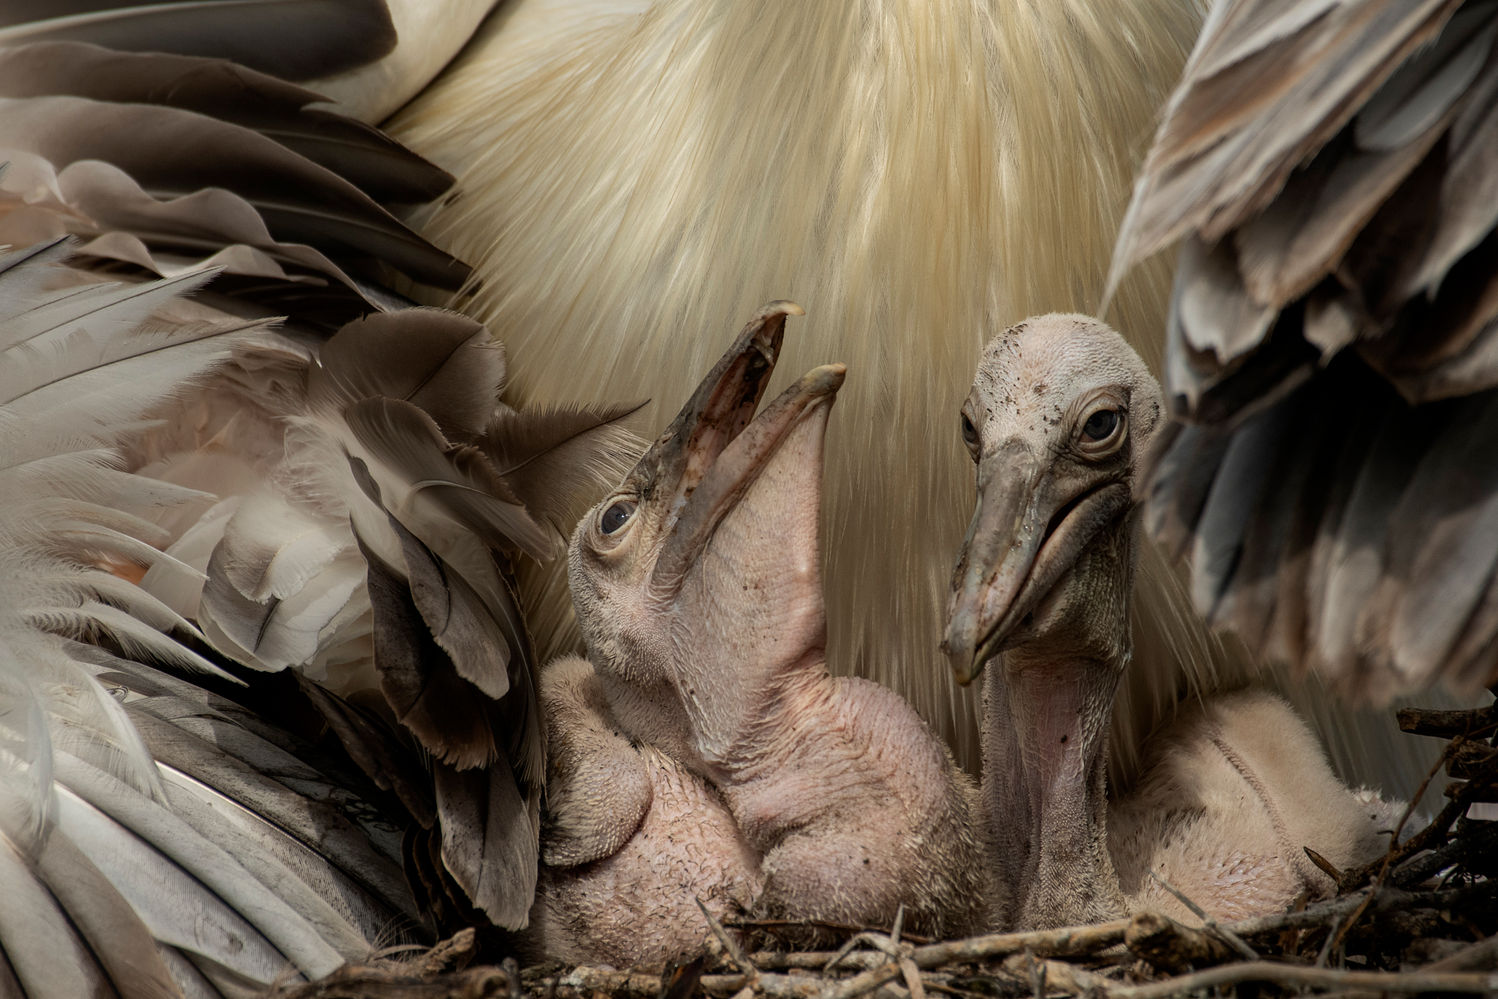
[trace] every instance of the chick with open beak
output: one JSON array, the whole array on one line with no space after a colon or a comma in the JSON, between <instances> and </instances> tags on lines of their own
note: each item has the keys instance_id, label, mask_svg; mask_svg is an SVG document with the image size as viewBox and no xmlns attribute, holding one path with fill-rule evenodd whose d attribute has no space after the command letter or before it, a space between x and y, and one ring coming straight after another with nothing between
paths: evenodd
<instances>
[{"instance_id":1,"label":"chick with open beak","mask_svg":"<svg viewBox=\"0 0 1498 999\"><path fill-rule=\"evenodd\" d=\"M701 384L687 405L624 480L579 523L569 549L569 579L589 657L547 674L552 756L539 922L553 928L583 907L594 913L590 939L614 935L606 907L590 905L601 890L609 892L629 933L665 939L648 957L690 953L708 938L693 898L716 898L716 915L882 925L904 904L907 928L931 934L968 930L982 919L985 880L975 837L976 789L913 710L892 692L863 680L830 677L826 665L819 520L824 433L844 367L834 364L811 370L755 416L778 354L786 316L801 314L791 303L772 303L753 320ZM648 926L638 916L643 906L659 911ZM615 963L640 963L637 955L612 954Z\"/></svg>"},{"instance_id":2,"label":"chick with open beak","mask_svg":"<svg viewBox=\"0 0 1498 999\"><path fill-rule=\"evenodd\" d=\"M1076 314L1026 319L987 344L961 415L961 430L977 466L978 503L955 570L944 648L962 684L984 671L983 799L995 888L992 920L995 926L1033 928L1112 919L1142 904L1190 919L1191 915L1147 873L1157 870L1216 916L1227 918L1284 908L1301 892L1330 890L1330 881L1304 858L1307 844L1343 867L1381 851L1377 827L1388 811L1373 795L1355 796L1333 775L1311 733L1284 702L1268 694L1241 692L1188 708L1144 748L1145 773L1127 796L1108 805L1105 767L1111 705L1132 653L1129 612L1137 531L1137 504L1153 436L1163 421L1159 386L1121 335L1094 319Z\"/></svg>"}]
</instances>

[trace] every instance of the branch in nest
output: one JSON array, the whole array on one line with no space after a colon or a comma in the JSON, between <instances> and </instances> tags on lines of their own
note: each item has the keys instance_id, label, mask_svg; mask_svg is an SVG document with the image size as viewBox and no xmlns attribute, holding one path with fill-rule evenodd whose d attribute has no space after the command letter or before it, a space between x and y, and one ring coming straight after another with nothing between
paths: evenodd
<instances>
[{"instance_id":1,"label":"branch in nest","mask_svg":"<svg viewBox=\"0 0 1498 999\"><path fill-rule=\"evenodd\" d=\"M513 994L513 979L499 968L484 967L432 977L414 975L406 971L389 971L373 968L355 968L345 967L318 981L275 987L265 999L495 999ZM654 996L658 981L654 981L650 994Z\"/></svg>"},{"instance_id":2,"label":"branch in nest","mask_svg":"<svg viewBox=\"0 0 1498 999\"><path fill-rule=\"evenodd\" d=\"M1232 964L1140 986L1116 986L1103 990L1112 999L1170 999L1204 990L1251 982L1261 982L1296 987L1351 990L1405 994L1444 992L1470 994L1488 994L1498 990L1498 974L1457 972L1396 972L1356 971L1310 967L1258 961Z\"/></svg>"},{"instance_id":3,"label":"branch in nest","mask_svg":"<svg viewBox=\"0 0 1498 999\"><path fill-rule=\"evenodd\" d=\"M1368 888L1356 893L1313 905L1301 911L1246 919L1228 925L1231 930L1242 937L1255 937L1289 930L1326 926L1335 918L1351 912L1366 904L1371 912L1381 912L1393 909L1436 909L1460 907L1474 902L1488 900L1498 892L1498 883L1485 882L1469 886L1432 891L1414 892L1388 888L1380 889Z\"/></svg>"},{"instance_id":4,"label":"branch in nest","mask_svg":"<svg viewBox=\"0 0 1498 999\"><path fill-rule=\"evenodd\" d=\"M1170 973L1179 973L1190 969L1214 966L1233 960L1235 952L1226 943L1202 930L1182 925L1162 914L1151 912L1141 912L1134 917L1124 938L1130 952L1159 970Z\"/></svg>"},{"instance_id":5,"label":"branch in nest","mask_svg":"<svg viewBox=\"0 0 1498 999\"><path fill-rule=\"evenodd\" d=\"M1449 739L1460 736L1475 737L1498 724L1498 711L1493 704L1485 708L1476 710L1447 710L1420 708L1401 708L1395 713L1400 730L1408 733Z\"/></svg>"},{"instance_id":6,"label":"branch in nest","mask_svg":"<svg viewBox=\"0 0 1498 999\"><path fill-rule=\"evenodd\" d=\"M1123 942L1130 920L1121 919L1093 925L1024 932L991 934L961 940L938 943L916 948L911 955L918 967L929 968L949 963L1005 956L1028 951L1037 956L1054 957L1071 957L1091 955Z\"/></svg>"}]
</instances>

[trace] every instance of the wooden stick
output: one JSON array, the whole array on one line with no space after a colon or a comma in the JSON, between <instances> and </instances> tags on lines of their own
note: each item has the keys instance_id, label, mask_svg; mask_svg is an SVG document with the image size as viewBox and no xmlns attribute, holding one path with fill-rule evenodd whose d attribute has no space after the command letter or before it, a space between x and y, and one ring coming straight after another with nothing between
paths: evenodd
<instances>
[{"instance_id":1,"label":"wooden stick","mask_svg":"<svg viewBox=\"0 0 1498 999\"><path fill-rule=\"evenodd\" d=\"M1259 959L1259 954L1254 950L1240 937L1231 930L1220 925L1198 905L1154 870L1150 870L1148 875L1187 907L1193 914L1203 921L1204 928L1208 933L1218 937L1245 958L1252 961Z\"/></svg>"},{"instance_id":2,"label":"wooden stick","mask_svg":"<svg viewBox=\"0 0 1498 999\"><path fill-rule=\"evenodd\" d=\"M1194 928L1182 925L1160 913L1146 911L1134 915L1125 939L1129 951L1162 972L1173 973L1225 963L1233 959L1233 951L1220 938Z\"/></svg>"},{"instance_id":3,"label":"wooden stick","mask_svg":"<svg viewBox=\"0 0 1498 999\"><path fill-rule=\"evenodd\" d=\"M758 969L747 957L737 941L733 940L721 924L710 912L700 898L695 898L695 902L706 920L712 933L723 947L733 963L745 977L750 985L758 976Z\"/></svg>"},{"instance_id":4,"label":"wooden stick","mask_svg":"<svg viewBox=\"0 0 1498 999\"><path fill-rule=\"evenodd\" d=\"M1138 986L1114 986L1106 990L1111 999L1166 999L1199 991L1248 982L1266 982L1281 985L1314 988L1364 989L1378 992L1412 994L1431 992L1482 993L1498 991L1498 974L1455 972L1385 972L1330 969L1257 961L1227 965L1181 976L1161 982Z\"/></svg>"},{"instance_id":5,"label":"wooden stick","mask_svg":"<svg viewBox=\"0 0 1498 999\"><path fill-rule=\"evenodd\" d=\"M1004 969L1020 979L1038 983L1041 992L1057 989L1078 994L1093 991L1107 992L1115 984L1104 977L1063 961L1037 958L1030 954L1015 954L1004 962Z\"/></svg>"},{"instance_id":6,"label":"wooden stick","mask_svg":"<svg viewBox=\"0 0 1498 999\"><path fill-rule=\"evenodd\" d=\"M1229 924L1229 928L1241 937L1246 938L1293 929L1325 926L1330 917L1352 913L1371 898L1370 910L1376 913L1396 908L1416 909L1425 908L1445 908L1485 899L1498 893L1498 882L1484 882L1460 888L1421 892L1414 892L1388 888L1375 892L1369 889L1310 906L1301 911L1246 919Z\"/></svg>"},{"instance_id":7,"label":"wooden stick","mask_svg":"<svg viewBox=\"0 0 1498 999\"><path fill-rule=\"evenodd\" d=\"M1459 951L1426 966L1423 971L1439 972L1460 971L1475 969L1491 971L1498 968L1498 934L1478 941Z\"/></svg>"},{"instance_id":8,"label":"wooden stick","mask_svg":"<svg viewBox=\"0 0 1498 999\"><path fill-rule=\"evenodd\" d=\"M656 998L661 984L659 976L648 973L577 966L554 978L556 995L560 997L589 996L601 992L617 996ZM851 991L839 999L852 999L876 988L899 974L897 965L891 962L881 970L883 977L867 972L861 976L833 983L814 975L785 975L761 973L753 983L754 992L777 999L829 999L829 989L851 987ZM699 983L702 991L711 996L733 996L750 984L742 973L703 975Z\"/></svg>"},{"instance_id":9,"label":"wooden stick","mask_svg":"<svg viewBox=\"0 0 1498 999\"><path fill-rule=\"evenodd\" d=\"M1030 951L1037 956L1059 957L1088 955L1122 943L1130 921L1125 918L1092 925L1023 932L991 934L923 946L915 949L911 957L920 968L930 968L957 961L972 961Z\"/></svg>"},{"instance_id":10,"label":"wooden stick","mask_svg":"<svg viewBox=\"0 0 1498 999\"><path fill-rule=\"evenodd\" d=\"M1475 710L1448 710L1417 708L1401 708L1396 713L1397 724L1401 731L1418 735L1431 736L1449 739L1458 736L1473 736L1494 725L1498 718L1493 705Z\"/></svg>"},{"instance_id":11,"label":"wooden stick","mask_svg":"<svg viewBox=\"0 0 1498 999\"><path fill-rule=\"evenodd\" d=\"M889 961L878 967L863 972L849 979L830 985L818 993L820 999L854 999L873 991L900 974L899 962Z\"/></svg>"}]
</instances>

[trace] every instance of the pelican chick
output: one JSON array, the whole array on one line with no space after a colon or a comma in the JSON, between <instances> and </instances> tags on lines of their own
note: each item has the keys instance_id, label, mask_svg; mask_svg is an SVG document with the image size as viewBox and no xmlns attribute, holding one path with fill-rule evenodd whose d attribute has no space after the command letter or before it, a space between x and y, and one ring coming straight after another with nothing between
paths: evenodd
<instances>
[{"instance_id":1,"label":"pelican chick","mask_svg":"<svg viewBox=\"0 0 1498 999\"><path fill-rule=\"evenodd\" d=\"M1148 767L1131 793L1109 806L1105 773L1109 715L1120 679L1130 667L1129 605L1138 535L1135 508L1151 440L1163 422L1161 390L1140 359L1118 333L1088 316L1049 315L1020 322L987 344L962 413L962 435L977 465L978 502L955 572L944 646L959 682L968 683L992 660L984 686L983 799L997 884L992 919L1001 926L1044 927L1102 920L1146 906L1189 918L1187 910L1148 873L1153 870L1214 916L1229 918L1284 909L1302 892L1325 893L1332 883L1302 851L1309 845L1341 869L1381 853L1389 806L1349 790L1335 777L1313 736L1285 702L1269 694L1242 691L1185 711L1143 748Z\"/></svg>"},{"instance_id":2,"label":"pelican chick","mask_svg":"<svg viewBox=\"0 0 1498 999\"><path fill-rule=\"evenodd\" d=\"M541 895L545 921L587 905L595 921L579 931L593 941L651 934L654 956L701 947L708 933L692 897L715 898L721 914L749 894L743 913L762 918L888 925L903 903L909 928L932 935L969 929L981 919L985 891L975 830L977 790L917 714L893 692L865 680L831 677L826 666L819 524L824 435L831 406L845 375L841 364L814 368L755 416L781 344L785 317L802 313L791 303L772 303L751 322L636 467L580 522L570 542L569 579L591 666L570 660L548 708L568 712L552 728L554 800L548 828L569 837L580 829L595 847L577 857L609 855L608 870L565 862L549 845ZM621 886L669 917L642 925L633 903L609 909L595 900ZM637 871L638 885L620 871L626 864ZM720 835L727 816L735 835Z\"/></svg>"}]
</instances>

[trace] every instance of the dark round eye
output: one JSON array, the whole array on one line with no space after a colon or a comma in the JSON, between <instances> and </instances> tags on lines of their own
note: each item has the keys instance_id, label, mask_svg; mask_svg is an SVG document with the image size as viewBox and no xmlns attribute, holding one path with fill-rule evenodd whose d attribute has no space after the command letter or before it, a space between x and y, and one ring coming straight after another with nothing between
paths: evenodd
<instances>
[{"instance_id":1,"label":"dark round eye","mask_svg":"<svg viewBox=\"0 0 1498 999\"><path fill-rule=\"evenodd\" d=\"M611 535L623 527L632 517L637 506L633 501L625 500L619 500L610 505L601 515L599 523L600 531L606 535Z\"/></svg>"},{"instance_id":2,"label":"dark round eye","mask_svg":"<svg viewBox=\"0 0 1498 999\"><path fill-rule=\"evenodd\" d=\"M1083 426L1082 431L1082 438L1083 442L1096 443L1106 440L1116 432L1120 422L1120 415L1118 411L1109 409L1102 409L1091 414Z\"/></svg>"},{"instance_id":3,"label":"dark round eye","mask_svg":"<svg viewBox=\"0 0 1498 999\"><path fill-rule=\"evenodd\" d=\"M961 413L961 432L964 443L971 449L976 448L979 442L977 429L970 418L966 413Z\"/></svg>"}]
</instances>

